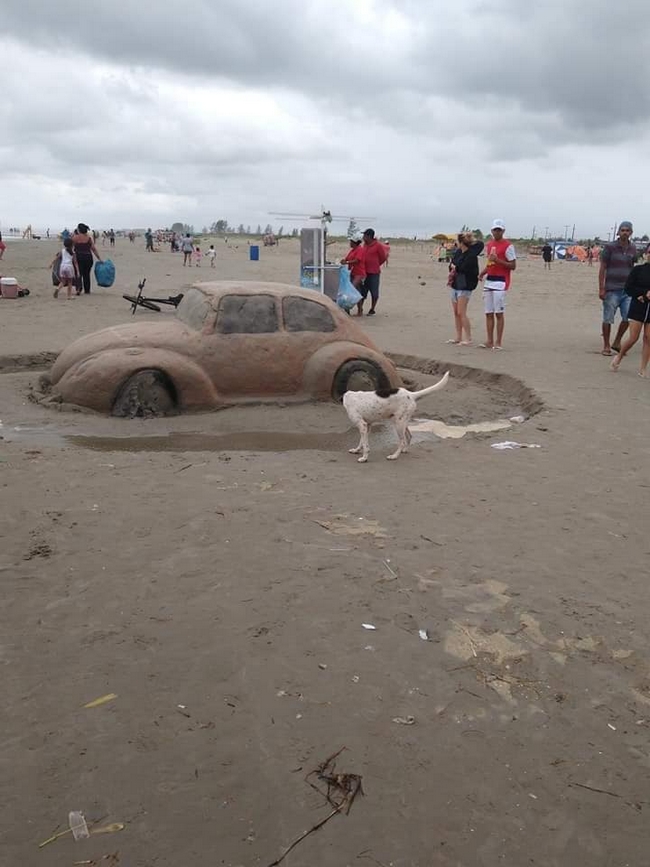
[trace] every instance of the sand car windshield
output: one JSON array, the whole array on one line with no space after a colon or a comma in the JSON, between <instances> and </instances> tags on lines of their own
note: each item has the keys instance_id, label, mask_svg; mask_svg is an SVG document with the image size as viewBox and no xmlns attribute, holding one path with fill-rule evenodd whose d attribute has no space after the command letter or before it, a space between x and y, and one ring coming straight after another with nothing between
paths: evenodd
<instances>
[{"instance_id":1,"label":"sand car windshield","mask_svg":"<svg viewBox=\"0 0 650 867\"><path fill-rule=\"evenodd\" d=\"M195 288L191 288L186 292L177 309L176 315L178 319L189 327L195 330L201 330L205 323L206 318L212 310L212 308L209 302L201 291Z\"/></svg>"}]
</instances>

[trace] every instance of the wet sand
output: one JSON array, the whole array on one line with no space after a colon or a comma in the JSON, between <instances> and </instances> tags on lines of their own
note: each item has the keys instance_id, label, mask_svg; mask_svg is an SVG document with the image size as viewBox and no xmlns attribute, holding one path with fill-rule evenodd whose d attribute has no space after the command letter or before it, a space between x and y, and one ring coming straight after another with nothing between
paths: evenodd
<instances>
[{"instance_id":1,"label":"wet sand","mask_svg":"<svg viewBox=\"0 0 650 867\"><path fill-rule=\"evenodd\" d=\"M291 842L332 810L303 778L343 745L337 768L362 775L365 796L297 846L283 864L331 867L369 863L455 867L637 865L647 861L647 781L650 696L646 435L650 383L636 378L637 353L614 375L600 354L596 268L564 262L545 274L539 261L521 261L509 299L504 353L448 346L452 326L443 269L421 245L394 246L383 280L379 315L362 323L383 350L479 369L472 382L422 401L423 416L455 424L498 418L521 405L487 389L509 375L525 383L545 404L541 411L513 429L440 441L429 436L394 464L384 460L391 443L376 438L369 463L361 467L345 450L349 429L339 407L248 408L170 420L128 421L54 412L28 400L38 371L0 375L0 434L22 424L52 430L54 440L12 436L0 442L2 505L0 645L3 678L2 777L10 798L0 816L0 836L5 863L61 867L119 852L119 864L158 867L209 863L269 866ZM174 294L210 269L183 269L179 258L117 241L117 286L70 302L53 299L46 280L55 242L9 243L1 271L30 285L30 299L0 302L1 357L56 353L83 332L130 319L121 294L132 290L143 275L156 294ZM251 263L246 246L219 250L218 278L296 281L298 243L288 241ZM126 823L125 830L76 843L64 836L39 851L38 844L64 826L71 809L82 809L90 820ZM281 437L277 452L252 439L244 451L231 447L238 431ZM540 449L498 452L489 445L504 439L539 444ZM173 450L146 448L147 437L181 436ZM117 450L114 439L132 435L145 439L144 448ZM469 304L477 339L482 337L480 296ZM317 448L291 448L290 436L322 438ZM82 705L112 692L117 698L91 710ZM107 438L99 450L68 437ZM210 437L210 447L195 449L183 437Z\"/></svg>"}]
</instances>

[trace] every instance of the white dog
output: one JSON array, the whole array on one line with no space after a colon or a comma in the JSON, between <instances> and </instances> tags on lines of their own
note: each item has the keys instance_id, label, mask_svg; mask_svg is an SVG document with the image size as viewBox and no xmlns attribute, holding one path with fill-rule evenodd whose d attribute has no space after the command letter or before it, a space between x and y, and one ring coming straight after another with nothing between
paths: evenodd
<instances>
[{"instance_id":1,"label":"white dog","mask_svg":"<svg viewBox=\"0 0 650 867\"><path fill-rule=\"evenodd\" d=\"M369 453L369 428L372 423L392 419L398 438L398 446L395 452L386 457L390 460L396 460L402 452L406 452L411 440L411 435L408 426L414 414L419 399L444 387L450 377L447 371L439 382L427 388L415 392L411 392L403 388L372 391L347 391L343 397L343 405L351 422L359 429L360 441L358 447L348 450L353 454L361 453L358 462L367 462Z\"/></svg>"}]
</instances>

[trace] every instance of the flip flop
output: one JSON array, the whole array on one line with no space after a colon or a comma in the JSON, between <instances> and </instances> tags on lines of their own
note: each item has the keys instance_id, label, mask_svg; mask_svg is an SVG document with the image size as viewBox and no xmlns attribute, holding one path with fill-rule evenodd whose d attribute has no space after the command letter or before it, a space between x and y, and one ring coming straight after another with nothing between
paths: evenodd
<instances>
[{"instance_id":1,"label":"flip flop","mask_svg":"<svg viewBox=\"0 0 650 867\"><path fill-rule=\"evenodd\" d=\"M492 347L494 351L504 351L504 348L501 346L496 346Z\"/></svg>"},{"instance_id":2,"label":"flip flop","mask_svg":"<svg viewBox=\"0 0 650 867\"><path fill-rule=\"evenodd\" d=\"M611 350L602 350L601 353L602 356L612 356L612 354L613 354Z\"/></svg>"},{"instance_id":3,"label":"flip flop","mask_svg":"<svg viewBox=\"0 0 650 867\"><path fill-rule=\"evenodd\" d=\"M493 347L483 343L482 343L478 345L478 348L489 350L493 349Z\"/></svg>"},{"instance_id":4,"label":"flip flop","mask_svg":"<svg viewBox=\"0 0 650 867\"><path fill-rule=\"evenodd\" d=\"M611 348L614 353L619 354L620 352L620 347L619 347L612 345Z\"/></svg>"},{"instance_id":5,"label":"flip flop","mask_svg":"<svg viewBox=\"0 0 650 867\"><path fill-rule=\"evenodd\" d=\"M458 345L460 342L454 339L449 339L444 342L447 344L449 344Z\"/></svg>"}]
</instances>

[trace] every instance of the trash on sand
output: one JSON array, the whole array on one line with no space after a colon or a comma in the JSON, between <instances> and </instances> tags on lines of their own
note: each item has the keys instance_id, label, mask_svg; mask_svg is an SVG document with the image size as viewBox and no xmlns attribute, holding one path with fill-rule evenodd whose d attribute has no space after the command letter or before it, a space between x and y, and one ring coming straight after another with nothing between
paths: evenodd
<instances>
[{"instance_id":1,"label":"trash on sand","mask_svg":"<svg viewBox=\"0 0 650 867\"><path fill-rule=\"evenodd\" d=\"M319 663L318 665L319 669L324 670L328 669L327 668L327 665L323 663Z\"/></svg>"},{"instance_id":2,"label":"trash on sand","mask_svg":"<svg viewBox=\"0 0 650 867\"><path fill-rule=\"evenodd\" d=\"M376 626L366 623L362 623L362 627L367 630L376 630Z\"/></svg>"},{"instance_id":3,"label":"trash on sand","mask_svg":"<svg viewBox=\"0 0 650 867\"><path fill-rule=\"evenodd\" d=\"M355 519L346 514L344 515L336 515L332 521L314 520L315 523L332 533L336 535L345 535L352 536L369 535L381 539L387 538L386 530L376 521L371 519L357 518L358 523L354 523Z\"/></svg>"},{"instance_id":4,"label":"trash on sand","mask_svg":"<svg viewBox=\"0 0 650 867\"><path fill-rule=\"evenodd\" d=\"M98 827L94 827L90 829L90 834L95 835L100 834L104 834L115 833L121 831L125 829L125 823L112 823L107 825Z\"/></svg>"},{"instance_id":5,"label":"trash on sand","mask_svg":"<svg viewBox=\"0 0 650 867\"><path fill-rule=\"evenodd\" d=\"M409 726L415 724L415 718L411 715L404 717L395 717L392 721L397 724Z\"/></svg>"},{"instance_id":6,"label":"trash on sand","mask_svg":"<svg viewBox=\"0 0 650 867\"><path fill-rule=\"evenodd\" d=\"M612 730L615 731L617 730L615 726L610 723L608 723L608 727Z\"/></svg>"},{"instance_id":7,"label":"trash on sand","mask_svg":"<svg viewBox=\"0 0 650 867\"><path fill-rule=\"evenodd\" d=\"M71 828L66 829L66 830L56 833L44 841L39 844L39 849L43 848L49 844L66 835L71 833Z\"/></svg>"},{"instance_id":8,"label":"trash on sand","mask_svg":"<svg viewBox=\"0 0 650 867\"><path fill-rule=\"evenodd\" d=\"M360 676L358 675L353 675L352 680L353 683L358 683L360 680Z\"/></svg>"},{"instance_id":9,"label":"trash on sand","mask_svg":"<svg viewBox=\"0 0 650 867\"><path fill-rule=\"evenodd\" d=\"M418 634L419 634L420 639L427 641L429 640L429 636L428 631L427 629L420 629Z\"/></svg>"},{"instance_id":10,"label":"trash on sand","mask_svg":"<svg viewBox=\"0 0 650 867\"><path fill-rule=\"evenodd\" d=\"M113 700L117 698L117 694L112 693L100 697L82 706L87 709L95 708Z\"/></svg>"},{"instance_id":11,"label":"trash on sand","mask_svg":"<svg viewBox=\"0 0 650 867\"><path fill-rule=\"evenodd\" d=\"M524 448L541 448L540 444L528 443L520 443L512 441L505 441L503 442L491 444L491 448L499 450L510 450Z\"/></svg>"},{"instance_id":12,"label":"trash on sand","mask_svg":"<svg viewBox=\"0 0 650 867\"><path fill-rule=\"evenodd\" d=\"M525 416L521 415L515 415L517 416L510 417L509 420L510 421L517 424L520 424L526 421Z\"/></svg>"},{"instance_id":13,"label":"trash on sand","mask_svg":"<svg viewBox=\"0 0 650 867\"><path fill-rule=\"evenodd\" d=\"M69 814L69 824L74 840L77 841L83 839L87 839L90 835L85 818L82 812L78 811L71 811Z\"/></svg>"},{"instance_id":14,"label":"trash on sand","mask_svg":"<svg viewBox=\"0 0 650 867\"><path fill-rule=\"evenodd\" d=\"M309 785L323 797L333 809L321 820L298 836L268 867L276 867L284 861L291 851L307 837L321 828L335 816L340 813L348 815L355 799L358 794L363 795L362 779L360 775L349 773L337 773L335 767L335 760L345 748L342 748L327 759L305 777ZM309 778L315 775L319 782L326 784L326 790L316 785Z\"/></svg>"}]
</instances>

